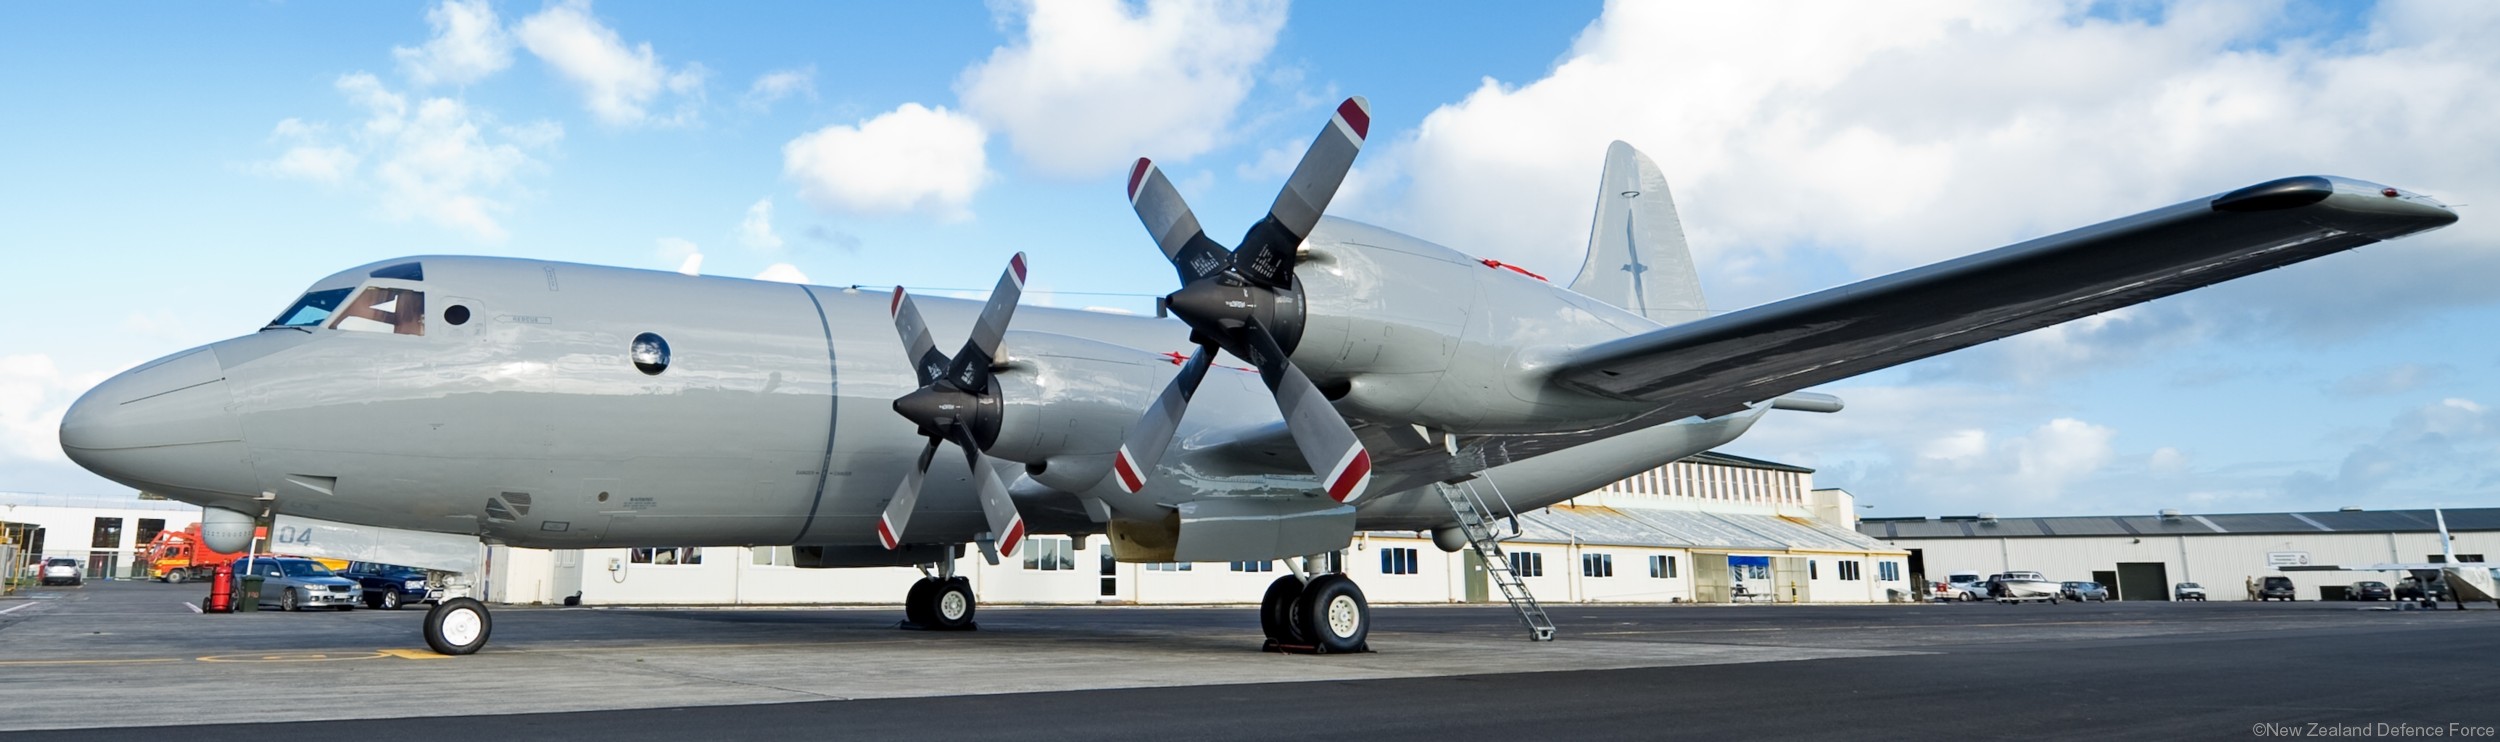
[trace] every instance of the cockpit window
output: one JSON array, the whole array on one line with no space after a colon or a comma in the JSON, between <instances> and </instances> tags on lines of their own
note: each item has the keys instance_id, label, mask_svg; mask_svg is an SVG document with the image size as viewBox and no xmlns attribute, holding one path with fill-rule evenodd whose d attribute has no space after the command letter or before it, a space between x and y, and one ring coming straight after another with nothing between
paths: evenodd
<instances>
[{"instance_id":1,"label":"cockpit window","mask_svg":"<svg viewBox=\"0 0 2500 742\"><path fill-rule=\"evenodd\" d=\"M269 327L314 327L322 325L353 290L348 288L308 292L270 323Z\"/></svg>"},{"instance_id":2,"label":"cockpit window","mask_svg":"<svg viewBox=\"0 0 2500 742\"><path fill-rule=\"evenodd\" d=\"M424 281L422 263L412 262L391 265L371 271L369 276L373 278L393 279L411 281Z\"/></svg>"},{"instance_id":3,"label":"cockpit window","mask_svg":"<svg viewBox=\"0 0 2500 742\"><path fill-rule=\"evenodd\" d=\"M423 292L411 289L379 287L367 287L344 309L339 311L337 319L331 324L331 328L345 331L386 332L404 335L423 335L425 312Z\"/></svg>"}]
</instances>

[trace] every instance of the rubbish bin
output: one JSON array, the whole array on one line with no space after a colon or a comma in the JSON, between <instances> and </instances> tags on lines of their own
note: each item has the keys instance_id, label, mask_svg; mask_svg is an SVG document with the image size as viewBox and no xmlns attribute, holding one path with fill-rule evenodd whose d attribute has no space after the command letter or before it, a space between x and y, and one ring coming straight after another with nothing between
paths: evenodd
<instances>
[{"instance_id":1,"label":"rubbish bin","mask_svg":"<svg viewBox=\"0 0 2500 742\"><path fill-rule=\"evenodd\" d=\"M246 575L241 578L241 588L236 592L234 609L238 612L256 612L265 579L262 575Z\"/></svg>"}]
</instances>

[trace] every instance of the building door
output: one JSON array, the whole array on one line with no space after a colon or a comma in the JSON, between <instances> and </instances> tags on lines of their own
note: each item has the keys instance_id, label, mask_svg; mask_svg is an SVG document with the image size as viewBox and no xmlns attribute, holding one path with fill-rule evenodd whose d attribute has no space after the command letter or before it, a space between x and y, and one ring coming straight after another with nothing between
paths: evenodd
<instances>
[{"instance_id":1,"label":"building door","mask_svg":"<svg viewBox=\"0 0 2500 742\"><path fill-rule=\"evenodd\" d=\"M2096 570L2091 573L2091 579L2105 588L2113 599L2125 599L2118 593L2117 578L2117 572L2113 570Z\"/></svg>"},{"instance_id":2,"label":"building door","mask_svg":"<svg viewBox=\"0 0 2500 742\"><path fill-rule=\"evenodd\" d=\"M1696 601L1708 603L1726 603L1731 601L1730 583L1731 579L1730 556L1723 554L1695 554L1691 557Z\"/></svg>"},{"instance_id":3,"label":"building door","mask_svg":"<svg viewBox=\"0 0 2500 742\"><path fill-rule=\"evenodd\" d=\"M2121 600L2165 601L2171 598L2170 586L2166 573L2166 564L2158 562L2140 562L2136 563L2118 563L2115 575L2116 581L2115 590Z\"/></svg>"},{"instance_id":4,"label":"building door","mask_svg":"<svg viewBox=\"0 0 2500 742\"><path fill-rule=\"evenodd\" d=\"M85 574L85 578L93 580L105 580L113 578L119 555L106 552L91 552Z\"/></svg>"},{"instance_id":5,"label":"building door","mask_svg":"<svg viewBox=\"0 0 2500 742\"><path fill-rule=\"evenodd\" d=\"M1461 552L1465 585L1465 601L1469 603L1489 603L1489 579L1482 556L1472 549Z\"/></svg>"},{"instance_id":6,"label":"building door","mask_svg":"<svg viewBox=\"0 0 2500 742\"><path fill-rule=\"evenodd\" d=\"M559 549L552 552L553 567L551 599L563 605L578 605L582 589L582 551L577 549Z\"/></svg>"},{"instance_id":7,"label":"building door","mask_svg":"<svg viewBox=\"0 0 2500 742\"><path fill-rule=\"evenodd\" d=\"M1100 581L1099 592L1101 597L1109 598L1118 596L1118 564L1109 545L1105 544L1099 551L1099 563Z\"/></svg>"},{"instance_id":8,"label":"building door","mask_svg":"<svg viewBox=\"0 0 2500 742\"><path fill-rule=\"evenodd\" d=\"M1804 557L1777 557L1772 559L1773 577L1777 592L1772 602L1788 602L1801 603L1810 601L1808 560Z\"/></svg>"}]
</instances>

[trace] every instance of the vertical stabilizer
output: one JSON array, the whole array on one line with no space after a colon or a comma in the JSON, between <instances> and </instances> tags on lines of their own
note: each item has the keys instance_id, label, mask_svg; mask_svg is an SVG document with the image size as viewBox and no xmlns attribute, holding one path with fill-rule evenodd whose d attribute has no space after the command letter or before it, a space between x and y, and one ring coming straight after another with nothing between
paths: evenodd
<instances>
[{"instance_id":1,"label":"vertical stabilizer","mask_svg":"<svg viewBox=\"0 0 2500 742\"><path fill-rule=\"evenodd\" d=\"M1675 325L1707 317L1707 308L1679 219L1663 175L1648 158L1623 141L1615 141L1608 149L1586 261L1569 289L1641 315L1663 325Z\"/></svg>"},{"instance_id":2,"label":"vertical stabilizer","mask_svg":"<svg viewBox=\"0 0 2500 742\"><path fill-rule=\"evenodd\" d=\"M2440 509L2434 508L2434 515L2437 522L2445 563L2454 565L2459 563L2454 550L2453 541L2444 520L2444 514Z\"/></svg>"}]
</instances>

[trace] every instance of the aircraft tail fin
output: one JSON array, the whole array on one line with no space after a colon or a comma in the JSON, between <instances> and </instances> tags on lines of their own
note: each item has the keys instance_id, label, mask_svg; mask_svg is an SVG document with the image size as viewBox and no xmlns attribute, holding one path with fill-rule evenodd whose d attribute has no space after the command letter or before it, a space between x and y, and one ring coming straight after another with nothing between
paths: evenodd
<instances>
[{"instance_id":1,"label":"aircraft tail fin","mask_svg":"<svg viewBox=\"0 0 2500 742\"><path fill-rule=\"evenodd\" d=\"M1682 324L1709 316L1682 227L1663 175L1647 157L1623 141L1616 141L1608 148L1586 260L1569 289L1635 313L1664 325Z\"/></svg>"},{"instance_id":2,"label":"aircraft tail fin","mask_svg":"<svg viewBox=\"0 0 2500 742\"><path fill-rule=\"evenodd\" d=\"M2434 514L2437 524L2442 546L2445 564L2459 564L2454 550L2453 541L2444 520L2444 514L2441 509L2434 508Z\"/></svg>"}]
</instances>

